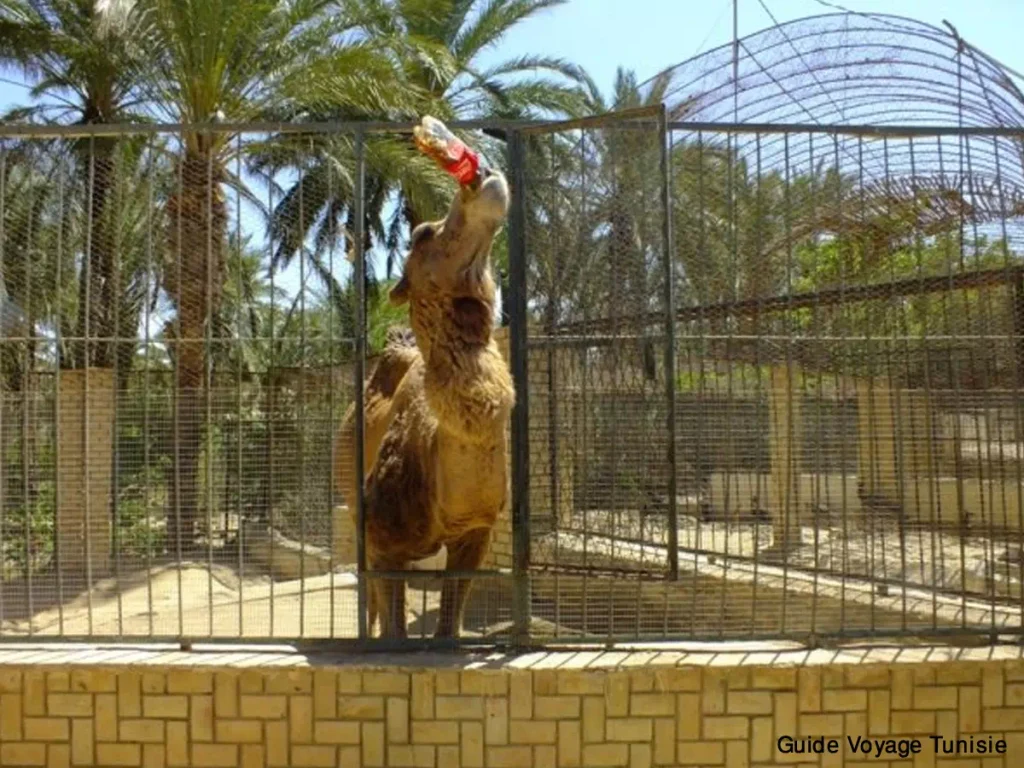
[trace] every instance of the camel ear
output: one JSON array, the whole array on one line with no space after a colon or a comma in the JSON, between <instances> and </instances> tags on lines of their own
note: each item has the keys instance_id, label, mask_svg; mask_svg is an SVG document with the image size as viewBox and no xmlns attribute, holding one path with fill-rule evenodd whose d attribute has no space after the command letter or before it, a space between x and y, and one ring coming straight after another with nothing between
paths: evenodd
<instances>
[{"instance_id":1,"label":"camel ear","mask_svg":"<svg viewBox=\"0 0 1024 768\"><path fill-rule=\"evenodd\" d=\"M484 302L474 298L460 297L453 300L453 312L454 324L462 338L468 343L487 343L490 329L490 310Z\"/></svg>"},{"instance_id":2,"label":"camel ear","mask_svg":"<svg viewBox=\"0 0 1024 768\"><path fill-rule=\"evenodd\" d=\"M389 299L391 304L396 307L404 305L408 301L409 285L407 278L403 275L399 282L393 287L389 293Z\"/></svg>"}]
</instances>

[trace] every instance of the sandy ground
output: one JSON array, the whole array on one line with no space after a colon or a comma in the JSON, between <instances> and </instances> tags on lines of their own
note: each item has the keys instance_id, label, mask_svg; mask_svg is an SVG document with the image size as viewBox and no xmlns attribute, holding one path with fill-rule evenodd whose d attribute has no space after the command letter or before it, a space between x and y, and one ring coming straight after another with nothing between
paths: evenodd
<instances>
[{"instance_id":1,"label":"sandy ground","mask_svg":"<svg viewBox=\"0 0 1024 768\"><path fill-rule=\"evenodd\" d=\"M25 585L9 585L5 591L0 629L4 635L143 637L240 638L353 637L357 635L355 578L349 574L330 574L307 579L274 583L262 575L240 579L230 567L187 562L180 568L168 566L136 571L119 579L104 579L60 605L55 584L33 584L33 606L28 610Z\"/></svg>"},{"instance_id":2,"label":"sandy ground","mask_svg":"<svg viewBox=\"0 0 1024 768\"><path fill-rule=\"evenodd\" d=\"M248 563L241 579L234 565L198 561L124 570L119 578L98 579L91 589L46 577L6 584L0 594L0 637L143 638L299 639L353 638L358 635L356 578L351 572L336 572L299 580L275 581ZM1019 563L997 559L1007 545L928 532L904 536L903 547L897 526L877 524L874 531L807 527L802 530L803 546L787 554L784 562L770 559L771 526L703 521L683 516L679 527L680 567L717 579L758 583L775 592L809 592L835 600L869 601L888 611L913 610L925 617L933 612L957 623L1020 625ZM641 530L638 516L588 514L588 530L618 533L618 537L564 531L534 540L535 559L564 563L613 564L618 568L664 571L667 563L666 534L648 521ZM489 587L475 586L466 635L494 632L511 618L511 598L507 580L495 578ZM410 637L430 635L436 620L439 592L410 588L406 602ZM595 614L608 609L598 587L589 600ZM566 597L565 612L582 610L579 596ZM991 599L994 594L1017 594L1016 605ZM965 600L956 595L964 583L978 595Z\"/></svg>"},{"instance_id":3,"label":"sandy ground","mask_svg":"<svg viewBox=\"0 0 1024 768\"><path fill-rule=\"evenodd\" d=\"M1015 555L1021 548L1004 540L975 536L961 536L949 531L906 530L901 534L898 524L890 520L877 520L873 526L851 525L845 528L835 525L803 526L800 531L802 546L787 553L784 561L789 567L815 569L837 576L899 582L919 587L959 593L963 589L980 596L1014 597L1020 600L1024 561ZM770 524L704 521L681 514L678 535L682 561L696 552L712 553L753 561L771 547L772 531ZM629 548L631 558L648 567L664 568L667 533L662 519L650 515L641 526L639 514L595 512L578 513L567 530L575 534L584 529L634 541L638 546Z\"/></svg>"}]
</instances>

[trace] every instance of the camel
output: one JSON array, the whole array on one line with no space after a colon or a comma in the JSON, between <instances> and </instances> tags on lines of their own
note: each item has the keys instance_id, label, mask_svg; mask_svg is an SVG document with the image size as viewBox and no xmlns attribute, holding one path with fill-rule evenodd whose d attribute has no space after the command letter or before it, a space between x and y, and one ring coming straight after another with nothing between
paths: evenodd
<instances>
[{"instance_id":1,"label":"camel","mask_svg":"<svg viewBox=\"0 0 1024 768\"><path fill-rule=\"evenodd\" d=\"M507 216L509 188L501 172L484 170L479 188L460 187L443 220L419 224L410 235L411 247L400 279L388 296L394 306L408 305L411 333L389 334L389 341L364 389L364 470L365 540L367 568L379 571L401 571L446 549L446 571L477 571L489 548L492 528L508 500L507 429L515 397L510 371L493 337L495 286L490 267L490 246ZM382 637L406 637L405 579L388 577L374 579L368 591L368 619L371 632L379 617ZM436 637L459 637L471 579L446 577L442 590ZM347 409L338 439L336 475L351 511L355 509L355 406Z\"/></svg>"}]
</instances>

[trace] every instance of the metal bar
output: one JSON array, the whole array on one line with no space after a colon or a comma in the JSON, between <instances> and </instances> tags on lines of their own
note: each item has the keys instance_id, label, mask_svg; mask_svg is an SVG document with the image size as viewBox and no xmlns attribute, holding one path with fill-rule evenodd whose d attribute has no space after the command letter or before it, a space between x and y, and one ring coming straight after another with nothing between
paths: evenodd
<instances>
[{"instance_id":1,"label":"metal bar","mask_svg":"<svg viewBox=\"0 0 1024 768\"><path fill-rule=\"evenodd\" d=\"M960 396L959 376L951 369L951 384L956 402L955 436L957 501L958 518L961 524L959 536L960 574L966 573L966 540L969 529L969 519L965 503L962 463L961 421L959 417L961 410L959 406ZM962 74L963 60L963 46L958 44L956 59L957 65L958 126L963 126L963 78ZM965 136L960 133L958 141L959 196L963 199L963 188L965 168ZM959 218L958 260L961 271L964 266L964 244L966 220L963 208L959 207ZM968 295L965 290L962 294L964 305L964 314L967 319L967 327L970 327L970 307ZM961 600L961 625L966 629L967 623L966 597Z\"/></svg>"},{"instance_id":2,"label":"metal bar","mask_svg":"<svg viewBox=\"0 0 1024 768\"><path fill-rule=\"evenodd\" d=\"M662 177L661 186L663 269L663 296L665 316L665 362L667 421L667 454L665 458L668 468L668 528L667 535L669 574L674 581L679 579L679 554L676 437L677 419L676 327L674 263L675 253L673 235L672 163L669 148L671 138L667 126L667 114L663 105L659 112L659 146Z\"/></svg>"},{"instance_id":3,"label":"metal bar","mask_svg":"<svg viewBox=\"0 0 1024 768\"><path fill-rule=\"evenodd\" d=\"M236 389L235 393L236 409L236 532L238 579L238 637L245 637L244 607L245 601L244 585L245 581L245 537L243 515L243 452L242 383L244 351L244 341L236 349ZM242 274L243 270L241 220L242 215L241 190L236 188L235 238L236 248L236 328L239 333L242 326L242 317L243 289ZM236 141L236 178L242 178L242 151L241 136Z\"/></svg>"},{"instance_id":4,"label":"metal bar","mask_svg":"<svg viewBox=\"0 0 1024 768\"><path fill-rule=\"evenodd\" d=\"M24 346L24 364L22 384L21 411L21 435L20 444L22 484L22 507L24 516L25 554L25 576L26 604L28 611L29 636L33 634L33 620L34 614L32 580L32 539L31 522L33 517L32 508L29 453L30 447L30 424L29 411L33 388L34 356L34 341L30 340ZM25 291L24 310L28 323L30 337L34 335L34 323L32 301L32 258L24 258ZM29 207L26 228L26 249L30 255L32 251L32 240L33 206ZM0 569L5 567L6 563L0 562Z\"/></svg>"},{"instance_id":5,"label":"metal bar","mask_svg":"<svg viewBox=\"0 0 1024 768\"><path fill-rule=\"evenodd\" d=\"M663 109L663 104L654 105L620 110L610 113L555 122L526 122L512 127L513 133L518 132L521 136L542 133L566 132L571 130L600 128L612 125L618 130L627 127L630 121L652 122L657 121ZM641 125L640 128L649 128L649 125L645 126ZM499 127L486 125L480 127Z\"/></svg>"},{"instance_id":6,"label":"metal bar","mask_svg":"<svg viewBox=\"0 0 1024 768\"><path fill-rule=\"evenodd\" d=\"M82 278L85 282L84 303L84 334L85 338L82 349L83 381L82 428L83 464L82 468L83 482L85 568L88 621L88 633L93 634L92 548L89 470L90 464L89 440L90 404L89 372L91 365L89 346L91 303L92 264L93 244L92 240L95 185L95 141L91 139L89 145L86 248L83 263Z\"/></svg>"},{"instance_id":7,"label":"metal bar","mask_svg":"<svg viewBox=\"0 0 1024 768\"><path fill-rule=\"evenodd\" d=\"M355 172L353 181L354 209L354 276L356 292L355 364L354 369L355 437L355 462L357 527L358 595L358 624L359 638L365 642L369 637L367 580L366 571L368 567L365 536L366 528L365 491L364 481L365 475L365 413L364 390L366 352L366 281L364 245L366 160L365 155L365 134L361 130L356 133L355 150Z\"/></svg>"},{"instance_id":8,"label":"metal bar","mask_svg":"<svg viewBox=\"0 0 1024 768\"><path fill-rule=\"evenodd\" d=\"M869 359L867 367L868 373L867 431L868 449L869 488L873 488L875 472L875 459L876 453L874 435L873 393L874 395L872 372ZM866 205L863 156L864 150L862 137L857 137L857 182L859 209L858 214L861 225L866 219ZM875 515L868 511L868 524L864 533L865 544L869 551L868 558L868 571L871 579L876 579L875 568L874 528ZM876 597L875 590L871 590L870 607L870 627L873 632L875 628L875 607ZM862 229L862 246L866 252L869 245L863 237L863 226ZM861 404L858 399L858 413ZM862 469L858 468L858 472L863 473ZM862 479L859 473L858 480Z\"/></svg>"},{"instance_id":9,"label":"metal bar","mask_svg":"<svg viewBox=\"0 0 1024 768\"><path fill-rule=\"evenodd\" d=\"M0 138L80 138L150 134L172 134L184 132L282 134L320 133L409 134L418 123L407 121L349 121L292 123L253 121L249 122L201 123L176 123L88 125L38 125L10 124L0 125ZM733 122L727 121L685 121L669 120L666 127L678 132L697 131L748 134L774 134L821 133L869 137L952 136L968 135L1024 138L1024 127L1002 126L892 125ZM597 127L613 122L619 127L629 129L628 120L657 119L657 107L622 111L575 120L554 123L546 120L462 120L449 123L450 128L463 131L488 129L509 133L526 133L587 127Z\"/></svg>"},{"instance_id":10,"label":"metal bar","mask_svg":"<svg viewBox=\"0 0 1024 768\"><path fill-rule=\"evenodd\" d=\"M511 435L512 457L512 515L514 587L513 617L515 644L525 644L529 638L530 614L530 589L529 578L530 554L529 455L529 390L526 340L528 335L527 318L527 292L525 182L525 157L522 134L514 130L508 137L508 165L512 175L508 238L510 305L509 354L516 398L512 416Z\"/></svg>"},{"instance_id":11,"label":"metal bar","mask_svg":"<svg viewBox=\"0 0 1024 768\"><path fill-rule=\"evenodd\" d=\"M948 292L951 288L968 289L1012 283L1012 274L1024 271L1024 267L1001 267L958 272L951 275L925 276L898 280L890 282L848 286L818 291L776 295L760 298L677 308L676 319L683 322L704 318L711 319L750 315L760 312L775 312L853 303L863 301L884 299L894 295L902 297ZM560 332L583 333L589 330L605 330L611 323L607 320L593 320L586 323L567 323L559 328ZM624 319L639 323L644 322L655 323L659 320L655 313L646 313Z\"/></svg>"},{"instance_id":12,"label":"metal bar","mask_svg":"<svg viewBox=\"0 0 1024 768\"><path fill-rule=\"evenodd\" d=\"M120 453L119 436L121 416L118 401L121 370L120 365L120 343L112 342L108 352L113 362L113 384L111 393L113 446L112 467L113 471L111 501L112 536L117 603L118 638L124 634L123 590L121 580L121 551L123 544L121 537L120 476ZM114 232L113 276L108 275L107 280L113 279L114 288L106 292L114 306L105 308L106 312L113 311L113 336L120 336L121 278L122 228L115 223ZM112 153L110 161L113 167L107 170L115 176L117 187L117 207L119 213L124 207L124 182L114 162L116 154ZM110 205L104 204L104 213ZM105 237L109 238L109 232L105 232ZM105 194L110 195L109 188Z\"/></svg>"},{"instance_id":13,"label":"metal bar","mask_svg":"<svg viewBox=\"0 0 1024 768\"><path fill-rule=\"evenodd\" d=\"M173 408L173 460L174 508L172 512L174 516L174 527L176 564L178 628L179 640L184 635L184 624L182 560L181 493L182 487L180 466L181 462L180 439L181 425L180 368L182 324L180 305L175 318L178 346L178 352L174 359ZM176 215L177 221L171 224L177 229L177 251L175 263L179 299L183 295L182 264L182 207L180 204ZM184 136L182 136L182 156L177 159L177 193L181 202L184 194L184 155L186 151Z\"/></svg>"},{"instance_id":14,"label":"metal bar","mask_svg":"<svg viewBox=\"0 0 1024 768\"><path fill-rule=\"evenodd\" d=\"M632 334L621 333L606 336L563 335L547 340L542 336L528 341L527 349L546 349L549 345L553 347L567 347L579 346L606 347L620 344L625 341L647 341L664 342L665 335L658 333ZM930 335L927 340L936 341L1011 341L1015 338L1013 332L1002 333ZM791 338L780 334L765 333L757 335L736 333L710 334L703 336L709 340L754 340L777 341ZM817 334L814 340L870 340L870 336L858 335L839 335ZM138 338L126 337L118 338L90 336L90 342L138 343ZM902 335L893 333L884 340L910 340L919 341L920 337L912 334ZM34 340L31 336L8 335L3 338L5 342L26 342ZM300 342L301 336L280 335L273 337L276 342ZM86 337L80 337L64 334L61 339L66 342L84 341ZM250 341L270 342L270 337L255 336L246 338ZM339 341L355 341L340 336ZM374 359L374 355L368 355L368 362ZM226 377L214 381L228 381ZM889 297L879 295L879 299ZM880 343L883 339L874 339ZM735 359L741 359L738 353ZM195 341L202 342L201 337ZM752 311L751 316L758 314Z\"/></svg>"},{"instance_id":15,"label":"metal bar","mask_svg":"<svg viewBox=\"0 0 1024 768\"><path fill-rule=\"evenodd\" d=\"M842 630L846 625L846 598L850 535L849 528L849 504L847 482L848 457L847 456L848 442L844 434L840 440L840 484L841 506L842 547L839 617L839 625ZM846 403L846 376L848 356L844 355L835 375L836 387L839 392L839 402ZM833 162L837 173L841 170L839 137L833 136ZM842 214L844 196L840 185L836 185L835 200L837 210ZM841 240L838 253L841 264L846 264L844 257L850 254L849 244L844 251ZM846 329L846 312L840 312L838 324L841 329ZM846 282L846 267L841 270L841 281L840 288L845 294ZM844 309L849 305L839 304Z\"/></svg>"},{"instance_id":16,"label":"metal bar","mask_svg":"<svg viewBox=\"0 0 1024 768\"><path fill-rule=\"evenodd\" d=\"M590 495L589 456L588 421L589 410L588 383L590 376L590 370L588 365L589 353L589 346L583 346L580 351L580 427L582 443L581 453L584 458L581 469L583 473L583 486L587 495L582 512L584 530L590 530ZM587 132L580 131L580 139L579 158L581 171L580 186L580 217L577 238L576 257L582 263L585 248L584 235L588 213L587 199L588 185L586 157ZM589 625L589 576L585 569L590 563L589 536L584 535L583 540L582 557L584 568L581 587L582 615L582 630L586 635ZM582 317L586 320L590 311L589 301L583 300L581 310Z\"/></svg>"},{"instance_id":17,"label":"metal bar","mask_svg":"<svg viewBox=\"0 0 1024 768\"><path fill-rule=\"evenodd\" d=\"M893 469L895 474L898 511L897 522L899 541L900 575L906 578L906 544L904 471L902 409L898 383L893 378L892 340L885 345L885 363L889 392L890 425L893 455L895 459ZM887 196L891 202L890 189L891 179L889 159L889 137L883 138L883 152L884 182ZM901 618L902 628L906 630L907 606L906 589L901 589ZM885 537L883 537L883 568L888 572L888 563L884 548ZM895 261L890 259L890 270L891 280L895 277ZM902 318L905 335L905 308L897 322ZM892 207L890 202L887 208Z\"/></svg>"},{"instance_id":18,"label":"metal bar","mask_svg":"<svg viewBox=\"0 0 1024 768\"><path fill-rule=\"evenodd\" d=\"M213 212L214 196L213 151L208 150L206 178L206 277L204 289L205 299L204 355L204 400L205 408L203 433L206 439L206 454L204 462L206 473L205 491L207 527L207 579L209 614L208 619L208 636L214 635L213 602L213 469L212 391L213 385L213 304L214 216ZM207 135L207 146L212 146L211 137ZM222 244L218 242L218 252Z\"/></svg>"},{"instance_id":19,"label":"metal bar","mask_svg":"<svg viewBox=\"0 0 1024 768\"><path fill-rule=\"evenodd\" d=\"M751 623L750 630L753 635L757 630L758 600L758 591L759 581L758 577L762 514L762 510L767 510L770 503L770 487L767 494L763 495L761 473L757 472L756 507L752 512L754 530L752 554L753 558L753 571L751 595ZM762 223L764 215L763 167L762 138L761 134L755 134L755 220L757 224L755 236L755 247L761 252L764 236ZM761 344L759 340L754 340L754 364L756 381L755 402L760 408L763 403L763 377L761 361ZM751 330L756 334L760 331L760 311L753 314L753 326Z\"/></svg>"},{"instance_id":20,"label":"metal bar","mask_svg":"<svg viewBox=\"0 0 1024 768\"><path fill-rule=\"evenodd\" d=\"M558 447L558 429L559 404L555 350L548 342L545 346L546 351L548 467L550 488L551 524L554 535L554 551L551 556L556 564L559 560L559 522L562 494ZM557 312L560 301L560 266L556 261L549 266L548 275L545 340L549 341L557 324ZM550 134L550 166L546 181L549 191L557 190L555 154L557 133L553 130ZM560 615L561 608L560 583L557 572L554 577L554 621L556 628L561 626ZM554 205L554 194L550 194L548 204Z\"/></svg>"},{"instance_id":21,"label":"metal bar","mask_svg":"<svg viewBox=\"0 0 1024 768\"><path fill-rule=\"evenodd\" d=\"M221 134L276 134L289 135L309 133L314 134L411 134L419 122L400 121L392 122L372 121L300 122L265 122L261 121L212 123L162 123L62 125L0 124L0 138L66 138L121 137L136 135L195 133ZM515 131L528 129L551 130L552 122L543 120L511 120L489 119L452 121L447 124L449 128L463 131L476 130ZM621 121L620 112L582 119L589 125ZM571 123L556 123L559 130L567 129Z\"/></svg>"},{"instance_id":22,"label":"metal bar","mask_svg":"<svg viewBox=\"0 0 1024 768\"><path fill-rule=\"evenodd\" d=\"M146 264L146 279L145 298L143 310L144 343L143 398L143 463L145 480L144 489L144 501L146 536L146 574L152 574L153 560L153 541L150 474L150 441L151 437L150 420L151 338L151 313L153 286L153 219L152 215L154 207L153 180L147 173L146 235L145 240ZM154 617L152 579L147 577L147 607L148 635L154 636Z\"/></svg>"},{"instance_id":23,"label":"metal bar","mask_svg":"<svg viewBox=\"0 0 1024 768\"><path fill-rule=\"evenodd\" d=\"M61 510L62 496L60 491L62 431L60 413L62 400L61 373L65 351L62 339L62 324L59 320L54 325L55 342L57 351L55 364L54 431L55 474L54 483L54 566L56 574L58 622L58 636L64 636L64 588L63 560L60 552ZM64 246L64 212L66 175L64 162L58 162L58 214L56 241L55 287L62 286ZM4 239L3 228L4 155L0 151L0 274L2 274L3 248ZM3 513L2 464L0 460L0 519ZM2 386L0 388L0 415L3 409ZM0 597L0 624L2 624L2 597ZM2 439L2 414L0 416L0 439Z\"/></svg>"},{"instance_id":24,"label":"metal bar","mask_svg":"<svg viewBox=\"0 0 1024 768\"><path fill-rule=\"evenodd\" d=\"M267 521L269 540L270 561L274 563L276 554L275 517L276 483L276 470L274 460L276 453L275 446L277 410L276 385L273 363L278 353L278 337L276 332L277 294L276 274L277 264L275 257L273 233L268 236L267 248L269 265L270 303L270 332L267 379L268 393L268 431L266 464L267 476ZM269 588L269 635L274 636L275 626L275 580L271 578ZM267 180L268 210L274 211L274 190L276 183L272 175Z\"/></svg>"},{"instance_id":25,"label":"metal bar","mask_svg":"<svg viewBox=\"0 0 1024 768\"><path fill-rule=\"evenodd\" d=\"M1013 384L1014 442L1018 449L1019 458L1024 428L1024 418L1022 414L1020 391L1024 385L1024 275L1014 283L1013 298L1013 326L1016 337L1014 344L1016 370ZM1017 498L1018 550L1023 555L1024 550L1021 546L1021 536L1024 532L1024 499L1018 490ZM1020 605L1022 613L1022 623L1024 623L1024 557L1018 557L1017 577L1021 586ZM1019 459L1014 462L1017 488L1024 488L1024 470ZM1004 258L1009 265L1010 255L1008 249L1004 252Z\"/></svg>"},{"instance_id":26,"label":"metal bar","mask_svg":"<svg viewBox=\"0 0 1024 768\"><path fill-rule=\"evenodd\" d=\"M976 136L991 136L1017 138L1024 136L1024 127L1000 126L880 125L797 123L779 123L695 121L670 121L668 127L674 131L685 132L711 132L745 134L774 134L779 135L808 133L858 136L866 138L883 137L897 138L971 135Z\"/></svg>"},{"instance_id":27,"label":"metal bar","mask_svg":"<svg viewBox=\"0 0 1024 768\"><path fill-rule=\"evenodd\" d=\"M700 312L697 319L698 343L698 371L696 435L695 443L699 446L705 445L704 438L706 411L706 400L705 396L706 380L705 366L706 362L706 322L704 314ZM697 155L697 187L698 235L697 254L702 257L707 256L705 173L704 135L698 130L696 141ZM694 554L691 590L691 609L690 636L696 636L698 595L698 579L697 558ZM702 485L705 479L701 456L698 451L695 461L699 499ZM699 500L696 520L696 535L692 546L700 546L702 530L702 517ZM709 471L707 481L708 504L713 504L713 480ZM694 286L696 295L700 296L704 286Z\"/></svg>"},{"instance_id":28,"label":"metal bar","mask_svg":"<svg viewBox=\"0 0 1024 768\"><path fill-rule=\"evenodd\" d=\"M986 427L986 452L982 452L980 417L975 413L975 438L977 446L977 478L981 513L987 524L987 538L986 547L987 553L985 580L989 586L991 598L991 629L994 637L997 631L995 620L996 588L995 581L995 496L987 498L985 492L986 487L985 468L983 464L988 463L991 475L991 440ZM978 296L979 318L984 327L992 327L991 292L983 292ZM980 263L982 256L977 221L972 219L972 237L975 263ZM968 174L970 174L972 166L972 156L970 136L964 142L965 146L964 158L967 163ZM968 176L968 199L975 199L975 193L973 180ZM1005 224L1005 211L1001 211L1000 220ZM988 357L987 353L982 362L983 367ZM972 347L971 352L973 370L974 360ZM1005 483L1000 485L1005 490Z\"/></svg>"},{"instance_id":29,"label":"metal bar","mask_svg":"<svg viewBox=\"0 0 1024 768\"><path fill-rule=\"evenodd\" d=\"M784 524L781 550L783 575L781 618L781 632L786 632L789 567L791 544L791 527L794 516L797 528L796 535L799 543L801 539L800 520L799 480L794 484L791 478L799 472L794 459L793 390L794 386L792 344L786 344L785 351L787 409L784 459L786 466L784 476L786 485L780 501ZM787 292L791 296L794 276L794 257L791 234L792 224L792 194L790 137L787 133L783 138L784 144L784 171L783 175L784 223L787 234L786 282ZM784 328L787 335L793 335L792 322L787 318Z\"/></svg>"},{"instance_id":30,"label":"metal bar","mask_svg":"<svg viewBox=\"0 0 1024 768\"><path fill-rule=\"evenodd\" d=\"M424 569L406 570L374 569L368 568L363 572L367 577L416 581L437 578L481 578L502 576L507 577L515 572L508 569L493 568L489 569L466 570Z\"/></svg>"},{"instance_id":31,"label":"metal bar","mask_svg":"<svg viewBox=\"0 0 1024 768\"><path fill-rule=\"evenodd\" d=\"M299 517L299 532L300 546L304 552L307 543L306 538L306 496L307 492L306 461L306 439L307 435L306 412L306 368L308 351L307 342L306 282L305 215L305 174L300 172L298 180L299 210L298 215L299 249L299 294L300 336L299 409L298 420L299 424L298 449L300 494ZM299 637L304 636L306 620L306 557L300 557L299 623Z\"/></svg>"},{"instance_id":32,"label":"metal bar","mask_svg":"<svg viewBox=\"0 0 1024 768\"><path fill-rule=\"evenodd\" d=\"M308 656L357 650L369 654L382 654L394 652L476 650L496 652L513 651L576 652L586 650L607 651L609 647L604 636L560 636L556 642L546 642L541 638L522 647L509 640L473 637L453 639L430 638L380 639L367 648L355 638L315 639L305 640L298 647L290 646L288 650ZM664 652L666 643L680 643L714 641L719 636L699 634L693 637L675 634L668 637L659 637L638 642L631 639L612 643L612 647L635 652ZM880 634L865 630L853 629L846 632L822 632L816 637L823 642L854 640L878 641L879 646L886 646L885 640L921 636L921 630L909 630L905 636L897 629ZM943 638L970 637L991 638L991 631L987 628L941 627L934 631L928 630L926 637ZM103 636L78 634L62 637L40 635L32 640L33 648L78 643L93 643ZM781 640L804 640L800 631L794 630L784 634L763 632L735 637L749 643L761 642L772 643ZM235 639L215 638L205 642L199 652L221 653L223 649L240 650ZM271 638L247 639L244 649L255 653L266 648L281 649L280 640ZM1000 645L1016 644L1022 636L1019 627L1000 627L996 641ZM146 642L144 651L175 642L176 636L162 635ZM24 647L24 638L6 636L0 646L7 649ZM777 647L768 645L765 651L778 652Z\"/></svg>"},{"instance_id":33,"label":"metal bar","mask_svg":"<svg viewBox=\"0 0 1024 768\"><path fill-rule=\"evenodd\" d=\"M336 469L337 465L337 440L333 438L330 442L330 472L327 496L327 516L331 522L329 554L329 634L332 639L335 635L336 602L335 597L335 534L334 530ZM333 284L329 287L328 332L328 363L331 370L336 366L334 329L336 321L336 304ZM328 273L333 277L335 268L335 253L337 234L334 217L330 216L327 221L331 234L328 247ZM336 413L336 396L335 375L330 375L328 386L328 413L333 423ZM334 164L329 162L327 166L327 201L334 201Z\"/></svg>"},{"instance_id":34,"label":"metal bar","mask_svg":"<svg viewBox=\"0 0 1024 768\"><path fill-rule=\"evenodd\" d=\"M734 394L734 365L730 363L726 369L725 421L724 438L726 448L722 505L724 555L721 560L722 569L719 615L727 616L727 588L730 550L731 508L733 504L733 484L736 465L735 437L733 432ZM729 135L727 146L726 196L729 263L729 285L732 301L737 300L739 287L739 250L738 197L737 193L738 177L737 163L741 161L737 136ZM725 343L725 358L732 361L735 341L733 335L737 329L731 318L724 323ZM717 537L718 527L712 526L713 541ZM724 633L726 623L722 622L719 627L720 633ZM734 99L739 95L734 91Z\"/></svg>"},{"instance_id":35,"label":"metal bar","mask_svg":"<svg viewBox=\"0 0 1024 768\"><path fill-rule=\"evenodd\" d=\"M912 405L910 426L912 453L912 473L915 509L921 510L921 500L919 476L917 421ZM928 344L924 343L927 337L927 327L923 327L921 336L925 362L925 425L929 424L930 398L930 372ZM917 158L915 141L911 137L908 141L912 193L917 197ZM923 245L919 223L915 221L914 232L914 253L918 275L922 274L923 264L922 249ZM923 581L925 572L925 549L922 532L918 530L919 576ZM904 341L903 351L908 387L911 376L910 348L908 343ZM931 558L934 579L935 539L933 531L931 538ZM934 475L929 468L927 476L929 481L929 493ZM930 497L928 507L930 514L934 512ZM927 463L930 464L930 449ZM934 518L932 524L934 530Z\"/></svg>"},{"instance_id":36,"label":"metal bar","mask_svg":"<svg viewBox=\"0 0 1024 768\"><path fill-rule=\"evenodd\" d=\"M91 334L88 338L89 342L100 343L98 342L126 344L139 341L137 337L127 336L112 336ZM274 336L247 336L247 340L268 342L272 340L280 342L290 341L297 342L301 340L301 335L278 334ZM28 335L22 335L10 334L3 337L4 342L22 341L32 341L35 337ZM63 334L62 339L67 342L84 342L87 337L68 334ZM206 340L204 336L191 337L185 336L181 338L182 342L202 343ZM962 336L957 338L966 338Z\"/></svg>"},{"instance_id":37,"label":"metal bar","mask_svg":"<svg viewBox=\"0 0 1024 768\"><path fill-rule=\"evenodd\" d=\"M0 146L0 279L5 273L6 216L7 178L8 173L7 160L7 146ZM4 537L7 497L6 491L7 483L4 457L0 453L0 553L6 551L4 544ZM6 382L0 379L0 445L4 444L4 433L6 401ZM0 638L4 637L5 613L5 605L4 592L0 584Z\"/></svg>"},{"instance_id":38,"label":"metal bar","mask_svg":"<svg viewBox=\"0 0 1024 768\"><path fill-rule=\"evenodd\" d=\"M822 377L819 370L816 375L817 389L816 405L817 409L817 432L818 444L814 453L816 461L815 481L810 492L810 522L813 532L813 555L816 567L821 557L820 525L813 515L820 504L820 480L822 473L824 443L822 439ZM808 168L810 175L809 203L812 228L818 230L818 213L816 204L818 193L815 183L815 173L814 134L809 134L808 139ZM820 582L816 572L813 584L810 623L810 633L812 637L816 636L817 624L819 612L819 594ZM816 303L812 310L812 326L815 330L819 327L820 305ZM798 482L804 467L804 452L801 451L795 473ZM813 258L816 263L820 260L817 239L812 239L811 245ZM795 437L803 448L805 431ZM803 409L806 398L801 398L799 409ZM812 338L817 335L813 329L811 333ZM802 383L806 380L806 376L801 376ZM801 395L805 394L802 388Z\"/></svg>"}]
</instances>

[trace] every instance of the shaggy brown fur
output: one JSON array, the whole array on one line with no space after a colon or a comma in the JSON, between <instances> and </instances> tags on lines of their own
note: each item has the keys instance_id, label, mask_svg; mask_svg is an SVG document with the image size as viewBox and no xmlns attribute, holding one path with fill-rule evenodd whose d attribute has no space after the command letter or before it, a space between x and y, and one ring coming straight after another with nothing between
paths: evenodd
<instances>
[{"instance_id":1,"label":"shaggy brown fur","mask_svg":"<svg viewBox=\"0 0 1024 768\"><path fill-rule=\"evenodd\" d=\"M453 199L446 219L416 227L402 278L389 295L395 305L408 304L415 346L400 338L392 338L365 387L364 456L367 566L374 570L405 570L411 563L447 550L446 570L467 571L478 569L487 551L493 526L508 497L506 432L515 394L508 368L492 337L495 291L489 260L491 244L508 211L508 186L503 176L490 171L477 192L462 188ZM382 636L406 635L405 580L376 578L369 591L370 629L380 617ZM448 578L443 586L437 636L459 635L470 580ZM354 404L346 414L339 439L337 474L351 509L357 492L354 464Z\"/></svg>"}]
</instances>

